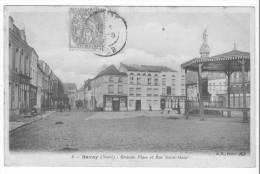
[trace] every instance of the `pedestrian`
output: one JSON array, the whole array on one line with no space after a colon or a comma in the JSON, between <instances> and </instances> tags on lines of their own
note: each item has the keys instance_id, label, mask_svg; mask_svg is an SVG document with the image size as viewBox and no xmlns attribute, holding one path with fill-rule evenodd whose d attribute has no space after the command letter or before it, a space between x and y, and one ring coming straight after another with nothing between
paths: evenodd
<instances>
[{"instance_id":1,"label":"pedestrian","mask_svg":"<svg viewBox=\"0 0 260 174\"><path fill-rule=\"evenodd\" d=\"M150 104L149 105L149 111L152 111L152 108Z\"/></svg>"},{"instance_id":2,"label":"pedestrian","mask_svg":"<svg viewBox=\"0 0 260 174\"><path fill-rule=\"evenodd\" d=\"M71 109L71 105L69 103L68 105L69 113Z\"/></svg>"}]
</instances>

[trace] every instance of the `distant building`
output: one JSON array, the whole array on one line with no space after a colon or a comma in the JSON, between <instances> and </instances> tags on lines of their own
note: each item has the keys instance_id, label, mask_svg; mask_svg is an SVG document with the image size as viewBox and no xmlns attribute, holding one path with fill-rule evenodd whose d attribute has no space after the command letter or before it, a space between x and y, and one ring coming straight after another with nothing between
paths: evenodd
<instances>
[{"instance_id":1,"label":"distant building","mask_svg":"<svg viewBox=\"0 0 260 174\"><path fill-rule=\"evenodd\" d=\"M30 72L30 65L31 49L26 40L26 35L24 30L20 30L14 23L13 17L9 17L9 107L10 117L16 117L20 115L28 112L30 108L30 79L31 81Z\"/></svg>"},{"instance_id":2,"label":"distant building","mask_svg":"<svg viewBox=\"0 0 260 174\"><path fill-rule=\"evenodd\" d=\"M111 65L105 69L98 74L95 78L91 80L91 90L93 91L94 99L94 108L97 109L101 109L101 108L106 111L126 111L127 109L127 97L128 93L127 84L127 74L119 71L114 65Z\"/></svg>"},{"instance_id":3,"label":"distant building","mask_svg":"<svg viewBox=\"0 0 260 174\"><path fill-rule=\"evenodd\" d=\"M64 94L68 95L69 100L69 104L72 106L75 106L76 102L75 104L76 99L75 96L76 98L75 94L77 91L77 87L75 83L63 83L64 93Z\"/></svg>"},{"instance_id":4,"label":"distant building","mask_svg":"<svg viewBox=\"0 0 260 174\"><path fill-rule=\"evenodd\" d=\"M52 90L51 95L52 93L51 99L52 103L52 107L56 107L58 103L62 102L64 104L68 104L69 100L69 99L67 94L64 94L64 89L62 81L53 73L55 72L52 72L50 76L50 80L52 85L50 86L52 86Z\"/></svg>"},{"instance_id":5,"label":"distant building","mask_svg":"<svg viewBox=\"0 0 260 174\"><path fill-rule=\"evenodd\" d=\"M184 73L178 72L167 67L163 66L156 66L140 65L142 66L134 65L128 65L121 63L119 70L123 72L127 73L128 83L128 110L149 110L150 108L154 110L175 109L177 108L177 103L182 101L181 108L185 106L184 102L185 96L185 77Z\"/></svg>"}]
</instances>

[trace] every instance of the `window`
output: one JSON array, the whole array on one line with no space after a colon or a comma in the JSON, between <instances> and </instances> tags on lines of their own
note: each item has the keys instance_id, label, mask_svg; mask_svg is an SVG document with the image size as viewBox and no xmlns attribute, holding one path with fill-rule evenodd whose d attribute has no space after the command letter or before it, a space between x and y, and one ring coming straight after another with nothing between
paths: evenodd
<instances>
[{"instance_id":1,"label":"window","mask_svg":"<svg viewBox=\"0 0 260 174\"><path fill-rule=\"evenodd\" d=\"M158 96L159 94L159 89L155 88L154 91L154 96Z\"/></svg>"},{"instance_id":2,"label":"window","mask_svg":"<svg viewBox=\"0 0 260 174\"><path fill-rule=\"evenodd\" d=\"M136 96L141 96L141 88L136 88Z\"/></svg>"},{"instance_id":3,"label":"window","mask_svg":"<svg viewBox=\"0 0 260 174\"><path fill-rule=\"evenodd\" d=\"M120 106L121 108L125 108L126 106L126 99L124 98L120 98Z\"/></svg>"},{"instance_id":4,"label":"window","mask_svg":"<svg viewBox=\"0 0 260 174\"><path fill-rule=\"evenodd\" d=\"M118 88L118 93L121 94L123 93L123 85L119 85Z\"/></svg>"},{"instance_id":5,"label":"window","mask_svg":"<svg viewBox=\"0 0 260 174\"><path fill-rule=\"evenodd\" d=\"M158 75L157 74L153 75L157 77Z\"/></svg>"},{"instance_id":6,"label":"window","mask_svg":"<svg viewBox=\"0 0 260 174\"><path fill-rule=\"evenodd\" d=\"M153 103L153 107L158 107L158 100L154 100Z\"/></svg>"},{"instance_id":7,"label":"window","mask_svg":"<svg viewBox=\"0 0 260 174\"><path fill-rule=\"evenodd\" d=\"M185 95L185 89L181 89L181 95Z\"/></svg>"},{"instance_id":8,"label":"window","mask_svg":"<svg viewBox=\"0 0 260 174\"><path fill-rule=\"evenodd\" d=\"M134 107L134 100L130 100L129 103L129 107Z\"/></svg>"},{"instance_id":9,"label":"window","mask_svg":"<svg viewBox=\"0 0 260 174\"><path fill-rule=\"evenodd\" d=\"M109 85L109 93L113 93L114 89L114 86L113 85Z\"/></svg>"},{"instance_id":10,"label":"window","mask_svg":"<svg viewBox=\"0 0 260 174\"><path fill-rule=\"evenodd\" d=\"M151 85L151 80L152 82L151 78L148 78L148 85Z\"/></svg>"},{"instance_id":11,"label":"window","mask_svg":"<svg viewBox=\"0 0 260 174\"><path fill-rule=\"evenodd\" d=\"M185 86L185 79L181 79L181 86Z\"/></svg>"},{"instance_id":12,"label":"window","mask_svg":"<svg viewBox=\"0 0 260 174\"><path fill-rule=\"evenodd\" d=\"M132 76L135 74L131 73L129 74Z\"/></svg>"},{"instance_id":13,"label":"window","mask_svg":"<svg viewBox=\"0 0 260 174\"><path fill-rule=\"evenodd\" d=\"M162 95L165 95L166 93L166 88L162 88Z\"/></svg>"},{"instance_id":14,"label":"window","mask_svg":"<svg viewBox=\"0 0 260 174\"><path fill-rule=\"evenodd\" d=\"M152 96L152 88L147 88L147 96Z\"/></svg>"},{"instance_id":15,"label":"window","mask_svg":"<svg viewBox=\"0 0 260 174\"><path fill-rule=\"evenodd\" d=\"M173 77L172 82L172 86L175 86L175 79Z\"/></svg>"},{"instance_id":16,"label":"window","mask_svg":"<svg viewBox=\"0 0 260 174\"><path fill-rule=\"evenodd\" d=\"M113 77L109 77L109 82L113 82Z\"/></svg>"},{"instance_id":17,"label":"window","mask_svg":"<svg viewBox=\"0 0 260 174\"><path fill-rule=\"evenodd\" d=\"M118 82L123 82L122 77L119 77Z\"/></svg>"},{"instance_id":18,"label":"window","mask_svg":"<svg viewBox=\"0 0 260 174\"><path fill-rule=\"evenodd\" d=\"M144 73L141 75L146 76L146 74Z\"/></svg>"},{"instance_id":19,"label":"window","mask_svg":"<svg viewBox=\"0 0 260 174\"><path fill-rule=\"evenodd\" d=\"M166 78L163 78L162 81L162 85L166 85Z\"/></svg>"},{"instance_id":20,"label":"window","mask_svg":"<svg viewBox=\"0 0 260 174\"><path fill-rule=\"evenodd\" d=\"M166 75L163 75L163 77L166 77Z\"/></svg>"},{"instance_id":21,"label":"window","mask_svg":"<svg viewBox=\"0 0 260 174\"><path fill-rule=\"evenodd\" d=\"M167 86L167 95L171 95L171 86Z\"/></svg>"},{"instance_id":22,"label":"window","mask_svg":"<svg viewBox=\"0 0 260 174\"><path fill-rule=\"evenodd\" d=\"M112 98L111 97L107 97L106 100L106 107L112 107Z\"/></svg>"},{"instance_id":23,"label":"window","mask_svg":"<svg viewBox=\"0 0 260 174\"><path fill-rule=\"evenodd\" d=\"M138 85L141 84L141 78L137 78L137 83Z\"/></svg>"},{"instance_id":24,"label":"window","mask_svg":"<svg viewBox=\"0 0 260 174\"><path fill-rule=\"evenodd\" d=\"M213 90L215 90L215 83L213 83Z\"/></svg>"},{"instance_id":25,"label":"window","mask_svg":"<svg viewBox=\"0 0 260 174\"><path fill-rule=\"evenodd\" d=\"M158 78L155 78L154 81L154 85L158 85Z\"/></svg>"},{"instance_id":26,"label":"window","mask_svg":"<svg viewBox=\"0 0 260 174\"><path fill-rule=\"evenodd\" d=\"M149 76L151 76L150 72L148 75Z\"/></svg>"},{"instance_id":27,"label":"window","mask_svg":"<svg viewBox=\"0 0 260 174\"><path fill-rule=\"evenodd\" d=\"M134 78L132 77L130 77L130 84L134 84Z\"/></svg>"},{"instance_id":28,"label":"window","mask_svg":"<svg viewBox=\"0 0 260 174\"><path fill-rule=\"evenodd\" d=\"M211 89L211 83L209 83L209 92Z\"/></svg>"},{"instance_id":29,"label":"window","mask_svg":"<svg viewBox=\"0 0 260 174\"><path fill-rule=\"evenodd\" d=\"M171 90L171 94L174 95L175 95L175 88L172 88Z\"/></svg>"},{"instance_id":30,"label":"window","mask_svg":"<svg viewBox=\"0 0 260 174\"><path fill-rule=\"evenodd\" d=\"M137 73L137 76L140 76L140 73Z\"/></svg>"},{"instance_id":31,"label":"window","mask_svg":"<svg viewBox=\"0 0 260 174\"><path fill-rule=\"evenodd\" d=\"M134 96L134 88L129 88L129 96Z\"/></svg>"}]
</instances>

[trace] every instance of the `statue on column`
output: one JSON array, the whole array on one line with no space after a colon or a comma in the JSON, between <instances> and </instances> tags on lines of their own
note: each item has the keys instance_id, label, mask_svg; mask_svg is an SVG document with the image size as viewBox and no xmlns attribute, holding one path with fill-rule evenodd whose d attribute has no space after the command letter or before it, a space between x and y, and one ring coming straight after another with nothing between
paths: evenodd
<instances>
[{"instance_id":1,"label":"statue on column","mask_svg":"<svg viewBox=\"0 0 260 174\"><path fill-rule=\"evenodd\" d=\"M206 28L203 33L203 37L204 43L207 43L207 38L208 36L206 32Z\"/></svg>"}]
</instances>

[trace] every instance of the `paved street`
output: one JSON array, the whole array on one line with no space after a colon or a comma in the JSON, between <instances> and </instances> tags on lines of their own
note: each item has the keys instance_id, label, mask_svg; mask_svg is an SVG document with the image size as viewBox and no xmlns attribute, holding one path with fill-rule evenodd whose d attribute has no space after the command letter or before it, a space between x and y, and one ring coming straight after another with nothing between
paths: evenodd
<instances>
[{"instance_id":1,"label":"paved street","mask_svg":"<svg viewBox=\"0 0 260 174\"><path fill-rule=\"evenodd\" d=\"M184 152L217 152L238 151L249 152L250 142L250 124L246 123L242 123L242 117L229 118L211 117L202 122L196 117L192 117L186 121L183 115L179 118L171 114L163 113L158 111L150 112L146 111L140 112L89 112L74 109L71 113L65 112L58 112L49 117L32 123L23 127L16 131L10 133L10 149L13 151L49 151L53 152L60 151L148 151L168 151L175 152L179 151Z\"/></svg>"}]
</instances>

